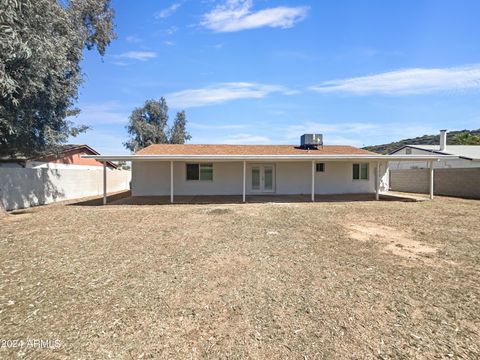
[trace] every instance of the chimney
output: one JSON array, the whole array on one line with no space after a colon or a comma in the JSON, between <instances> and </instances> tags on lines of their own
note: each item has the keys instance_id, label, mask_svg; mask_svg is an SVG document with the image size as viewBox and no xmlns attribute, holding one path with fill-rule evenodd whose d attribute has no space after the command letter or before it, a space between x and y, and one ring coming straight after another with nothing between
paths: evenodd
<instances>
[{"instance_id":1,"label":"chimney","mask_svg":"<svg viewBox=\"0 0 480 360\"><path fill-rule=\"evenodd\" d=\"M439 150L443 152L444 151L446 150L447 142L447 131L445 128L444 130L440 130L440 145Z\"/></svg>"}]
</instances>

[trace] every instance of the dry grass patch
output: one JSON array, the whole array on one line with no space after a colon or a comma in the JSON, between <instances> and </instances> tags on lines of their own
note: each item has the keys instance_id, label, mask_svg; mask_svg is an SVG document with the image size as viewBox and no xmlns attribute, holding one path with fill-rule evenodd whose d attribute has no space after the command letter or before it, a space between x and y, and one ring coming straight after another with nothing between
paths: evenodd
<instances>
[{"instance_id":1,"label":"dry grass patch","mask_svg":"<svg viewBox=\"0 0 480 360\"><path fill-rule=\"evenodd\" d=\"M431 257L437 253L438 248L430 245L426 245L417 240L413 239L413 236L405 231L387 226L380 225L373 223L366 223L362 224L350 224L346 226L350 231L350 238L361 241L375 241L384 244L384 250L405 258L412 259L421 259L425 262L431 264L435 264L435 261Z\"/></svg>"},{"instance_id":2,"label":"dry grass patch","mask_svg":"<svg viewBox=\"0 0 480 360\"><path fill-rule=\"evenodd\" d=\"M292 358L321 359L370 358L391 359L476 358L480 350L480 290L478 284L480 257L479 202L437 198L435 202L415 203L378 202L208 205L118 205L98 206L58 205L40 207L27 214L9 215L0 222L0 339L59 339L62 345L58 349L0 348L0 358L66 359L243 358Z\"/></svg>"}]
</instances>

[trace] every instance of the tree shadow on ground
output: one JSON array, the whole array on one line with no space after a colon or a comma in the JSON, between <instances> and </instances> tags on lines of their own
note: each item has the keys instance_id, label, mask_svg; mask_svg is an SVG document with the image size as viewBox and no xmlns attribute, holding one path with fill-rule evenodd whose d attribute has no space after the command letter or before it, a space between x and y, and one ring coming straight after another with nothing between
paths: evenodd
<instances>
[{"instance_id":1,"label":"tree shadow on ground","mask_svg":"<svg viewBox=\"0 0 480 360\"><path fill-rule=\"evenodd\" d=\"M103 196L97 196L93 197L90 197L86 199L76 200L71 201L66 205L73 206L99 206L103 205ZM115 193L108 194L107 197L107 204L109 204L122 199L126 198L131 197L131 191L127 190L128 191L123 191Z\"/></svg>"}]
</instances>

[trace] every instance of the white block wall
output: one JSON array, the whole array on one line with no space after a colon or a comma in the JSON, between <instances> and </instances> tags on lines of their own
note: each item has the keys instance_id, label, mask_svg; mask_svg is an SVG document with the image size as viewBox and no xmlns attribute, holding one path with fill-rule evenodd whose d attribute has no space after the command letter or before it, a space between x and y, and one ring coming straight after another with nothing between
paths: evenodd
<instances>
[{"instance_id":1,"label":"white block wall","mask_svg":"<svg viewBox=\"0 0 480 360\"><path fill-rule=\"evenodd\" d=\"M21 168L0 168L0 199L4 207L8 210L24 208L59 201L103 194L103 169L93 170L65 169L43 169ZM131 171L107 170L107 192L113 192L120 191L129 189L129 185L131 177Z\"/></svg>"},{"instance_id":2,"label":"white block wall","mask_svg":"<svg viewBox=\"0 0 480 360\"><path fill-rule=\"evenodd\" d=\"M243 162L213 162L213 181L186 181L186 167L185 162L174 162L174 195L241 195L243 183ZM352 180L352 162L325 162L325 173L315 173L315 194L368 193L375 193L375 163L370 164L369 180ZM134 161L132 165L132 196L170 195L170 162ZM292 194L311 194L311 162L276 162L275 167L276 183L275 194L283 195ZM388 173L386 163L381 164L381 190L388 190ZM258 194L251 191L251 166L256 163L247 163L247 194Z\"/></svg>"}]
</instances>

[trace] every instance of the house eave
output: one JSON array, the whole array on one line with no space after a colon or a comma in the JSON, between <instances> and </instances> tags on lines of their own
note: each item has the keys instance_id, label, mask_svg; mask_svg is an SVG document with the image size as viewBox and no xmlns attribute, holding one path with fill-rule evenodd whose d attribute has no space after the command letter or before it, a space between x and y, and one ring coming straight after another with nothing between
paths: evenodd
<instances>
[{"instance_id":1,"label":"house eave","mask_svg":"<svg viewBox=\"0 0 480 360\"><path fill-rule=\"evenodd\" d=\"M82 158L91 158L100 161L193 161L252 161L256 160L263 161L297 161L301 160L308 161L434 161L455 159L459 156L447 155L397 155L357 154L335 155L318 155L313 155L82 155Z\"/></svg>"}]
</instances>

